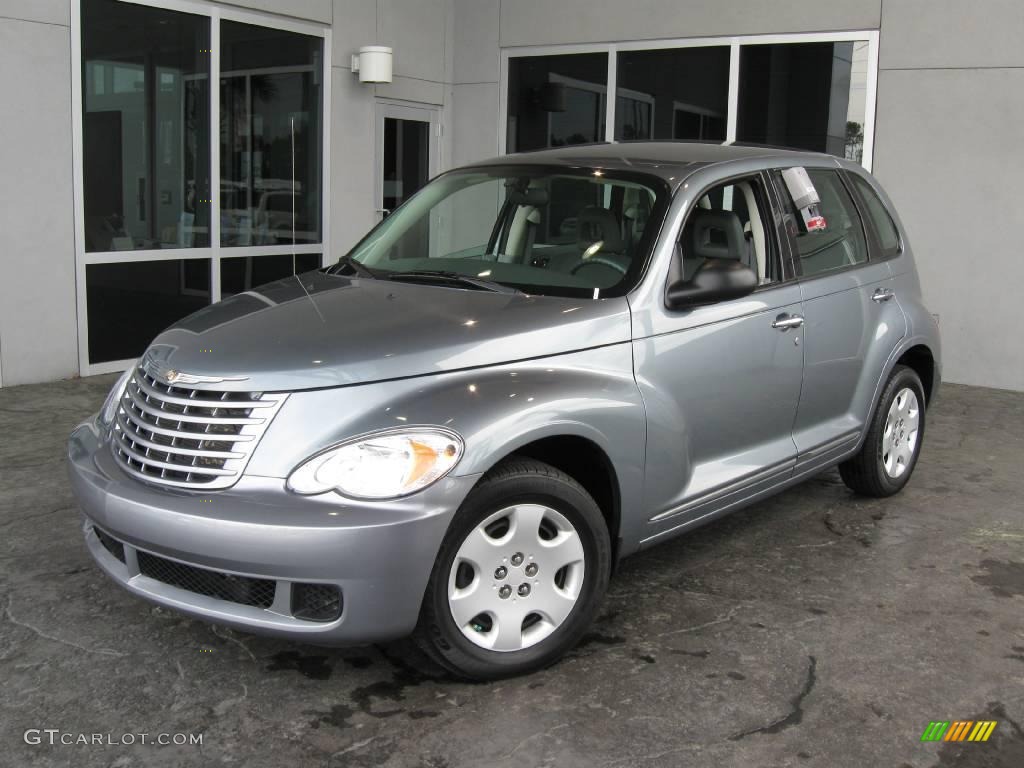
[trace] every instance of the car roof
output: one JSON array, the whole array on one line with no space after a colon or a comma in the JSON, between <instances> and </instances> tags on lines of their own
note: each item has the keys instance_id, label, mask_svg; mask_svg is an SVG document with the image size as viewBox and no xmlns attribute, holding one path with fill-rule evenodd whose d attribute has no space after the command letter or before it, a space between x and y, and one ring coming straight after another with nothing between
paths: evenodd
<instances>
[{"instance_id":1,"label":"car roof","mask_svg":"<svg viewBox=\"0 0 1024 768\"><path fill-rule=\"evenodd\" d=\"M643 172L661 177L670 182L679 182L699 167L729 162L759 159L769 161L774 158L789 164L806 159L837 161L834 156L814 152L800 151L760 145L681 141L625 141L575 145L517 153L472 163L467 167L503 165L551 165L572 168L598 168L606 170Z\"/></svg>"}]
</instances>

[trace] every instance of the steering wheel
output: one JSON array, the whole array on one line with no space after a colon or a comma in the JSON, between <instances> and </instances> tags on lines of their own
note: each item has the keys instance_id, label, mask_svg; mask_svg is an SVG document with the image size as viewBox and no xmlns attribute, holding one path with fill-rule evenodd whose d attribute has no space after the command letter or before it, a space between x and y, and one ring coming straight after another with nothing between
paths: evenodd
<instances>
[{"instance_id":1,"label":"steering wheel","mask_svg":"<svg viewBox=\"0 0 1024 768\"><path fill-rule=\"evenodd\" d=\"M588 265L599 264L613 269L625 276L627 273L627 268L620 263L603 255L598 254L582 260L570 270L570 275L575 275L579 270Z\"/></svg>"}]
</instances>

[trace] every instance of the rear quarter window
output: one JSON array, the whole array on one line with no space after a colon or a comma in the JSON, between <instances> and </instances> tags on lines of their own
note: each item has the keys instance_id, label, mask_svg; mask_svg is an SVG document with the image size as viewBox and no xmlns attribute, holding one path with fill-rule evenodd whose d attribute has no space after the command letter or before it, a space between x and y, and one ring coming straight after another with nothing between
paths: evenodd
<instances>
[{"instance_id":1,"label":"rear quarter window","mask_svg":"<svg viewBox=\"0 0 1024 768\"><path fill-rule=\"evenodd\" d=\"M896 256L901 250L901 243L898 230L889 212L870 183L863 177L853 172L850 176L854 187L864 202L867 216L873 226L879 241L883 257Z\"/></svg>"}]
</instances>

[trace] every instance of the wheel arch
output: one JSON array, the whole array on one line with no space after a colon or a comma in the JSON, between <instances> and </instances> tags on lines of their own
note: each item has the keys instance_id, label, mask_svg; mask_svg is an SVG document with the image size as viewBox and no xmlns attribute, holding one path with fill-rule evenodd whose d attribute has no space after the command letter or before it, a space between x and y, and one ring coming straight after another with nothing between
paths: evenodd
<instances>
[{"instance_id":1,"label":"wheel arch","mask_svg":"<svg viewBox=\"0 0 1024 768\"><path fill-rule=\"evenodd\" d=\"M606 522L612 547L613 568L617 562L620 546L622 491L619 475L610 455L595 439L577 432L560 431L554 434L524 436L515 446L507 448L503 454L495 458L481 478L504 461L513 457L528 457L548 464L564 472L575 480L594 498Z\"/></svg>"},{"instance_id":2,"label":"wheel arch","mask_svg":"<svg viewBox=\"0 0 1024 768\"><path fill-rule=\"evenodd\" d=\"M925 390L925 407L930 406L937 393L940 382L940 372L935 355L926 337L919 336L903 339L890 355L876 383L867 417L864 422L860 438L853 453L860 449L876 411L880 395L894 368L898 365L907 365L917 373ZM923 370L927 375L922 375Z\"/></svg>"}]
</instances>

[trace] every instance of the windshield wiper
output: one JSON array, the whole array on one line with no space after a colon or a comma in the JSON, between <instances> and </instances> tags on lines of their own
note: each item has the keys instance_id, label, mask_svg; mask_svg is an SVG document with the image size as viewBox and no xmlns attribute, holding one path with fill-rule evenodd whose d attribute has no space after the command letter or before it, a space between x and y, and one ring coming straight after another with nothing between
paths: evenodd
<instances>
[{"instance_id":1,"label":"windshield wiper","mask_svg":"<svg viewBox=\"0 0 1024 768\"><path fill-rule=\"evenodd\" d=\"M378 279L379 275L373 270L352 257L351 255L345 254L339 259L337 263L328 270L328 274L335 274L338 266L348 266L359 276L374 279Z\"/></svg>"},{"instance_id":2,"label":"windshield wiper","mask_svg":"<svg viewBox=\"0 0 1024 768\"><path fill-rule=\"evenodd\" d=\"M508 294L523 294L519 289L496 282L451 271L433 270L410 270L412 271L396 272L387 274L387 279L393 280L424 281L437 281L458 283L489 291Z\"/></svg>"}]
</instances>

